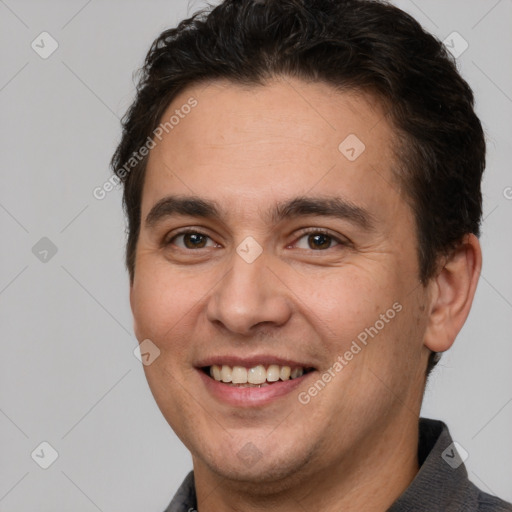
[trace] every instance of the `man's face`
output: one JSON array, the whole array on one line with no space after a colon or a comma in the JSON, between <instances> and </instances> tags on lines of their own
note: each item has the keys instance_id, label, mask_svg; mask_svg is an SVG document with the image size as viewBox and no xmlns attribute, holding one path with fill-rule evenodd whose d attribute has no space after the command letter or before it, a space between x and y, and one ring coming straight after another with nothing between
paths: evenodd
<instances>
[{"instance_id":1,"label":"man's face","mask_svg":"<svg viewBox=\"0 0 512 512\"><path fill-rule=\"evenodd\" d=\"M161 120L165 122L179 109L179 121L150 152L142 199L142 218L131 301L138 341L149 339L160 351L160 355L144 369L152 392L165 418L193 455L194 463L229 479L266 482L327 470L344 460L363 457L398 434L402 425L417 422L428 352L423 343L428 311L429 289L420 286L413 215L393 176L393 129L379 104L368 96L336 92L329 86L282 78L264 86L244 87L227 82L190 87L174 100ZM212 365L225 366L221 378L244 381L246 369L253 380L268 379L263 387L218 382L207 373ZM170 197L199 199L217 208L201 208L195 203L154 205ZM304 375L288 381L286 366L305 368ZM192 95L198 101L194 109L182 108Z\"/></svg>"}]
</instances>

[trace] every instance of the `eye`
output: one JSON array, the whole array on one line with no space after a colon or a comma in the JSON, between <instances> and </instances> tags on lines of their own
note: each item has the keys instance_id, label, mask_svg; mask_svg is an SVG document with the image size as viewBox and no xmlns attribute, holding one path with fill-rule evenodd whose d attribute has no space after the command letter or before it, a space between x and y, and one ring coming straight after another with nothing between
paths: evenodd
<instances>
[{"instance_id":1,"label":"eye","mask_svg":"<svg viewBox=\"0 0 512 512\"><path fill-rule=\"evenodd\" d=\"M187 250L202 249L208 247L217 247L218 245L211 240L209 236L205 234L195 230L187 230L176 234L166 242L166 245L175 245L180 248ZM208 246L208 240L210 243Z\"/></svg>"},{"instance_id":2,"label":"eye","mask_svg":"<svg viewBox=\"0 0 512 512\"><path fill-rule=\"evenodd\" d=\"M333 235L326 230L316 229L303 232L294 246L301 249L320 251L324 251L338 245L347 246L348 242L341 239ZM206 234L196 230L189 229L175 234L165 242L165 245L175 245L181 249L188 250L204 249L210 247L221 247L216 243Z\"/></svg>"},{"instance_id":3,"label":"eye","mask_svg":"<svg viewBox=\"0 0 512 512\"><path fill-rule=\"evenodd\" d=\"M302 234L302 235L295 244L296 247L300 249L323 250L329 249L337 245L348 245L348 243L343 241L324 230L320 230L311 230Z\"/></svg>"}]
</instances>

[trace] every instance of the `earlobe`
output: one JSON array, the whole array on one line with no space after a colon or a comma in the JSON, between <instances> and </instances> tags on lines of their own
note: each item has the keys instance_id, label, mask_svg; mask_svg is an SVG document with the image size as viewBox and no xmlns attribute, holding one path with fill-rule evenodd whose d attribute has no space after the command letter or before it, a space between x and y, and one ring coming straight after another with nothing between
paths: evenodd
<instances>
[{"instance_id":1,"label":"earlobe","mask_svg":"<svg viewBox=\"0 0 512 512\"><path fill-rule=\"evenodd\" d=\"M430 284L432 288L430 308L430 314L424 339L424 345L431 350L437 352L442 352L447 350L451 347L468 316L473 300L481 270L482 262L481 248L477 237L473 234L467 234L456 249L446 259L441 270Z\"/></svg>"}]
</instances>

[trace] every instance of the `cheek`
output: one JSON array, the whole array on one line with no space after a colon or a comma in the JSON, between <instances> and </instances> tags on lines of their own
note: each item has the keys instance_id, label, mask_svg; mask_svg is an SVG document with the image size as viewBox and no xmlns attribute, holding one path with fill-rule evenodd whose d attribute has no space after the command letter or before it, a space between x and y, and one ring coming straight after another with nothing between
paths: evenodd
<instances>
[{"instance_id":1,"label":"cheek","mask_svg":"<svg viewBox=\"0 0 512 512\"><path fill-rule=\"evenodd\" d=\"M186 322L187 315L191 314L194 306L201 297L201 292L182 276L168 272L157 271L157 265L140 265L131 291L131 303L136 333L139 340L149 338L160 346L172 330L179 330L182 323Z\"/></svg>"},{"instance_id":2,"label":"cheek","mask_svg":"<svg viewBox=\"0 0 512 512\"><path fill-rule=\"evenodd\" d=\"M378 281L373 274L364 269L352 265L345 268L335 270L318 279L308 279L303 282L301 294L302 301L310 311L309 317L313 318L319 329L329 338L339 340L340 343L345 344L353 339L366 328L372 325L379 319L379 315L386 312L396 300L393 291L394 287L387 279L381 268Z\"/></svg>"},{"instance_id":3,"label":"cheek","mask_svg":"<svg viewBox=\"0 0 512 512\"><path fill-rule=\"evenodd\" d=\"M341 358L342 369L337 370L335 384L330 391L345 394L345 400L338 403L342 410L355 410L360 407L370 414L373 407L387 402L389 390L382 381L400 397L404 381L412 382L415 378L421 355L421 323L418 318L415 298L411 296L399 278L391 272L368 273L354 267L340 274L338 278L329 281L329 287L323 286L324 292L316 292L311 303L315 314L308 314L315 324L315 330L322 333L323 348L332 365Z\"/></svg>"}]
</instances>

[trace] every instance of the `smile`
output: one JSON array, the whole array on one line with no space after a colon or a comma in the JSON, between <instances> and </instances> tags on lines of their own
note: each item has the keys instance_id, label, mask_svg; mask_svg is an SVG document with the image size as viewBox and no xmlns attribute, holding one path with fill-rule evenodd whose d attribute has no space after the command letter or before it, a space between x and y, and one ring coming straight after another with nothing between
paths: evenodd
<instances>
[{"instance_id":1,"label":"smile","mask_svg":"<svg viewBox=\"0 0 512 512\"><path fill-rule=\"evenodd\" d=\"M291 368L290 366L274 364L266 365L260 364L247 368L239 365L231 366L226 364L220 365L215 364L202 369L216 381L236 387L261 387L268 386L276 382L296 379L313 370L311 368L297 367Z\"/></svg>"},{"instance_id":2,"label":"smile","mask_svg":"<svg viewBox=\"0 0 512 512\"><path fill-rule=\"evenodd\" d=\"M256 357L244 360L231 357L225 358L219 357L212 361L204 362L196 368L208 394L215 402L238 408L260 408L270 404L279 399L294 395L297 389L306 379L313 378L317 372L315 368L308 366L303 366L298 362L278 361L270 356L260 358Z\"/></svg>"}]
</instances>

